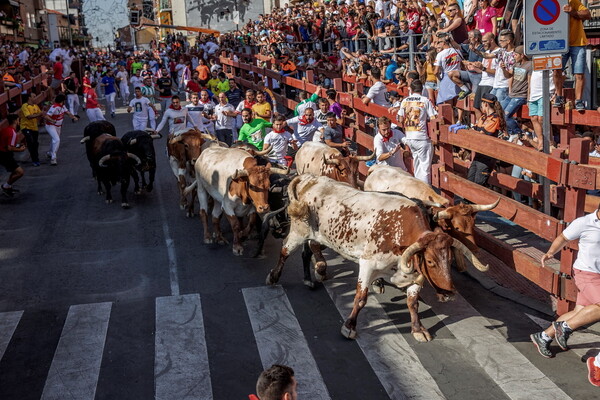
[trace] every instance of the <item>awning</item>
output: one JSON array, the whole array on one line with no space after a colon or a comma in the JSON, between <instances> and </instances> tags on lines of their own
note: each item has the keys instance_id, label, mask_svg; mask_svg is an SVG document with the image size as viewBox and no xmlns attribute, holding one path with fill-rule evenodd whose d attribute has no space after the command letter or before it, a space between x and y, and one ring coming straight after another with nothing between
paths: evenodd
<instances>
[{"instance_id":1,"label":"awning","mask_svg":"<svg viewBox=\"0 0 600 400\"><path fill-rule=\"evenodd\" d=\"M218 36L220 35L220 31L202 28L182 26L168 25L160 24L142 23L141 26L146 26L155 27L163 29L169 29L189 31L202 33L211 34Z\"/></svg>"}]
</instances>

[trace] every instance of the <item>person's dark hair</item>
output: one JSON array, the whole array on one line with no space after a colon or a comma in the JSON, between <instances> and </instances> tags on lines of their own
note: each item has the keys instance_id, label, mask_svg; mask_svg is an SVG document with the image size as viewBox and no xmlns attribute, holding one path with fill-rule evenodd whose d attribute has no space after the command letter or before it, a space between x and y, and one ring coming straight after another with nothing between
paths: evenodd
<instances>
[{"instance_id":1,"label":"person's dark hair","mask_svg":"<svg viewBox=\"0 0 600 400\"><path fill-rule=\"evenodd\" d=\"M407 79L418 80L420 77L419 73L416 71L409 71L406 75L406 77Z\"/></svg>"},{"instance_id":2,"label":"person's dark hair","mask_svg":"<svg viewBox=\"0 0 600 400\"><path fill-rule=\"evenodd\" d=\"M337 118L336 114L335 113L330 111L331 112L329 112L325 115L326 117L326 119L333 118Z\"/></svg>"},{"instance_id":3,"label":"person's dark hair","mask_svg":"<svg viewBox=\"0 0 600 400\"><path fill-rule=\"evenodd\" d=\"M335 100L337 94L335 89L328 89L326 92L326 94L327 98L331 100Z\"/></svg>"},{"instance_id":4,"label":"person's dark hair","mask_svg":"<svg viewBox=\"0 0 600 400\"><path fill-rule=\"evenodd\" d=\"M65 101L66 100L66 96L63 94L58 94L55 98L55 103L61 103Z\"/></svg>"},{"instance_id":5,"label":"person's dark hair","mask_svg":"<svg viewBox=\"0 0 600 400\"><path fill-rule=\"evenodd\" d=\"M318 103L320 104L325 103L329 103L328 99L324 98L319 98Z\"/></svg>"},{"instance_id":6,"label":"person's dark hair","mask_svg":"<svg viewBox=\"0 0 600 400\"><path fill-rule=\"evenodd\" d=\"M244 112L250 112L248 113L252 114L252 110L251 109L246 107L247 108L243 108L242 110L242 114Z\"/></svg>"},{"instance_id":7,"label":"person's dark hair","mask_svg":"<svg viewBox=\"0 0 600 400\"><path fill-rule=\"evenodd\" d=\"M274 117L274 122L279 121L279 122L284 121L286 121L286 119L284 115L278 114L278 115Z\"/></svg>"},{"instance_id":8,"label":"person's dark hair","mask_svg":"<svg viewBox=\"0 0 600 400\"><path fill-rule=\"evenodd\" d=\"M218 75L219 80L220 79L223 78L221 79L226 79L226 74L224 72L220 72Z\"/></svg>"},{"instance_id":9,"label":"person's dark hair","mask_svg":"<svg viewBox=\"0 0 600 400\"><path fill-rule=\"evenodd\" d=\"M10 126L12 124L19 119L19 116L16 114L8 114L7 117L7 121Z\"/></svg>"},{"instance_id":10,"label":"person's dark hair","mask_svg":"<svg viewBox=\"0 0 600 400\"><path fill-rule=\"evenodd\" d=\"M509 29L505 29L500 32L499 36L503 36L507 38L512 42L510 43L514 43L515 37L514 33Z\"/></svg>"},{"instance_id":11,"label":"person's dark hair","mask_svg":"<svg viewBox=\"0 0 600 400\"><path fill-rule=\"evenodd\" d=\"M171 100L180 100L180 97L177 95L173 95L171 98Z\"/></svg>"},{"instance_id":12,"label":"person's dark hair","mask_svg":"<svg viewBox=\"0 0 600 400\"><path fill-rule=\"evenodd\" d=\"M419 94L423 92L423 83L418 79L416 79L411 82L410 87L412 93L416 93Z\"/></svg>"},{"instance_id":13,"label":"person's dark hair","mask_svg":"<svg viewBox=\"0 0 600 400\"><path fill-rule=\"evenodd\" d=\"M274 365L262 372L257 380L256 389L258 397L262 400L280 400L287 391L288 393L293 383L294 373L292 368L282 365Z\"/></svg>"},{"instance_id":14,"label":"person's dark hair","mask_svg":"<svg viewBox=\"0 0 600 400\"><path fill-rule=\"evenodd\" d=\"M371 76L375 79L380 79L381 77L381 70L377 67L372 67L371 70Z\"/></svg>"}]
</instances>

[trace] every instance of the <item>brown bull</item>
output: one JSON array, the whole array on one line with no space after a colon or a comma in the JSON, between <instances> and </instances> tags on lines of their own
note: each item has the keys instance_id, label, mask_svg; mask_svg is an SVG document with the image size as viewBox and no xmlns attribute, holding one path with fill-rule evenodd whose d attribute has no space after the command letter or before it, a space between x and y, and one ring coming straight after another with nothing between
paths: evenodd
<instances>
[{"instance_id":1,"label":"brown bull","mask_svg":"<svg viewBox=\"0 0 600 400\"><path fill-rule=\"evenodd\" d=\"M192 183L195 176L194 165L201 153L202 146L205 141L201 133L191 128L189 131L181 133L171 138L168 142L167 146L170 164L174 174L177 179L180 195L180 207L182 210L187 209L187 216L192 218L195 198L195 192L192 192L192 197L189 202L184 192L185 188Z\"/></svg>"}]
</instances>

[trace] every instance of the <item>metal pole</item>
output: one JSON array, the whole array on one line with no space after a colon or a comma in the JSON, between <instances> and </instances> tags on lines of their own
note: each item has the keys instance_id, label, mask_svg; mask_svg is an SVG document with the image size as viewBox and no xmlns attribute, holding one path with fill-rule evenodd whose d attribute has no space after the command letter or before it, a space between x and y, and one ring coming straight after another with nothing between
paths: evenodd
<instances>
[{"instance_id":1,"label":"metal pole","mask_svg":"<svg viewBox=\"0 0 600 400\"><path fill-rule=\"evenodd\" d=\"M69 11L69 1L67 0L65 0L66 7L66 11L68 24L68 30L70 47L73 47L73 43L71 25Z\"/></svg>"},{"instance_id":2,"label":"metal pole","mask_svg":"<svg viewBox=\"0 0 600 400\"><path fill-rule=\"evenodd\" d=\"M550 138L552 133L550 121L550 92L549 88L550 82L550 70L543 70L543 92L542 90L543 97L543 152L547 154L549 153L550 145ZM551 211L550 196L550 181L547 177L543 177L543 191L544 213L550 215Z\"/></svg>"},{"instance_id":3,"label":"metal pole","mask_svg":"<svg viewBox=\"0 0 600 400\"><path fill-rule=\"evenodd\" d=\"M411 71L415 70L414 51L414 41L413 43L414 38L414 34L410 35L409 36L409 57L410 69Z\"/></svg>"}]
</instances>

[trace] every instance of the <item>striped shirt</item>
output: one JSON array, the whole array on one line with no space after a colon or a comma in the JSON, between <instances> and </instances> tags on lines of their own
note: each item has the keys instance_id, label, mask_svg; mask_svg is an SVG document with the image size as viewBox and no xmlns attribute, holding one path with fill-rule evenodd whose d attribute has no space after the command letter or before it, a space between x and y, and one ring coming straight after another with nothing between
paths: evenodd
<instances>
[{"instance_id":1,"label":"striped shirt","mask_svg":"<svg viewBox=\"0 0 600 400\"><path fill-rule=\"evenodd\" d=\"M61 128L63 121L64 117L64 113L68 111L64 105L58 104L53 104L47 112L47 115L52 119L52 123L46 120L46 125L53 125Z\"/></svg>"}]
</instances>

